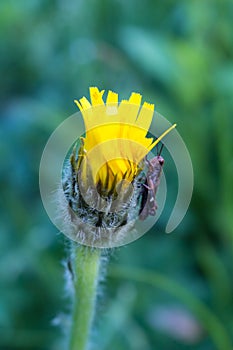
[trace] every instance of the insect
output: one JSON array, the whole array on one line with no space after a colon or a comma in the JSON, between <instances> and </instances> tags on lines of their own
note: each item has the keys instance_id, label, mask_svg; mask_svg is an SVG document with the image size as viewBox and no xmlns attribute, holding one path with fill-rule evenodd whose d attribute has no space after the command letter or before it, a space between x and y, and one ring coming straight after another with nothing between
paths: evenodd
<instances>
[{"instance_id":1,"label":"insect","mask_svg":"<svg viewBox=\"0 0 233 350\"><path fill-rule=\"evenodd\" d=\"M163 147L163 143L161 148L157 155L150 160L146 159L145 161L148 169L146 176L146 181L142 185L142 192L141 197L142 195L141 205L139 215L140 220L145 220L149 215L154 216L158 207L156 200L156 195L160 181L164 160L161 154Z\"/></svg>"}]
</instances>

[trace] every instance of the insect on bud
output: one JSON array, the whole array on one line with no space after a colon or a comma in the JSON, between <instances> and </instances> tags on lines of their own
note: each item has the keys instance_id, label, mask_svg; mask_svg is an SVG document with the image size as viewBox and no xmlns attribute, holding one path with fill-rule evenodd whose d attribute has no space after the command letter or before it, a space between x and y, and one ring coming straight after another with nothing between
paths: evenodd
<instances>
[{"instance_id":1,"label":"insect on bud","mask_svg":"<svg viewBox=\"0 0 233 350\"><path fill-rule=\"evenodd\" d=\"M141 206L139 214L140 214L140 220L145 220L148 216L149 215L155 215L158 207L156 200L156 195L160 181L161 176L162 172L162 168L164 164L164 160L162 156L158 155L150 160L150 161L146 159L147 168L146 179L145 183L143 183L141 203Z\"/></svg>"},{"instance_id":2,"label":"insect on bud","mask_svg":"<svg viewBox=\"0 0 233 350\"><path fill-rule=\"evenodd\" d=\"M135 239L133 235L134 226L139 217L143 221L150 215L155 215L157 207L155 196L158 188L164 159L159 154L150 161L145 156L158 144L160 140L177 125L174 125L165 131L160 137L155 140L146 136L154 113L154 106L145 102L141 107L141 95L133 92L128 100L123 100L118 106L118 95L110 90L105 104L102 98L104 91L100 91L96 88L90 88L91 104L85 97L75 102L80 109L84 120L86 131L85 137L81 137L73 149L69 158L65 164L63 171L63 193L62 209L64 213L64 225L67 235L80 243L91 246L106 247L118 246ZM66 203L63 202L65 194Z\"/></svg>"}]
</instances>

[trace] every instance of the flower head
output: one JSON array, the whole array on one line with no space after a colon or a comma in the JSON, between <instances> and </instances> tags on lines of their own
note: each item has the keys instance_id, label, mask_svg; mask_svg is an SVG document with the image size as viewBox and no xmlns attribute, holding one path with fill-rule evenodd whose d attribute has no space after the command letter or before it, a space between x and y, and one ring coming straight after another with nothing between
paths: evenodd
<instances>
[{"instance_id":1,"label":"flower head","mask_svg":"<svg viewBox=\"0 0 233 350\"><path fill-rule=\"evenodd\" d=\"M163 133L159 138L155 139L147 137L148 132L154 113L154 105L146 102L141 106L141 95L133 92L128 100L122 100L119 104L116 92L109 91L105 103L103 97L104 91L100 91L95 87L90 87L90 101L84 97L75 101L81 112L85 126L85 137L81 137L78 152L77 151L77 144L74 148L69 161L65 169L63 179L63 188L67 201L65 226L71 225L71 236L89 245L109 247L123 244L139 216L143 220L149 215L154 215L157 205L155 201L155 196L161 170L161 163L157 161L155 171L151 171L146 156L165 135L177 125L174 125ZM144 210L144 204L149 201L149 207Z\"/></svg>"},{"instance_id":2,"label":"flower head","mask_svg":"<svg viewBox=\"0 0 233 350\"><path fill-rule=\"evenodd\" d=\"M110 194L114 192L117 184L123 180L127 181L131 183L143 168L142 161L145 157L155 146L174 126L168 130L159 138L155 140L146 136L152 120L154 112L154 105L146 102L141 106L142 95L133 92L128 100L122 100L118 106L118 94L109 90L105 104L103 98L104 90L99 91L97 87L90 87L90 103L85 97L75 101L81 112L84 120L86 131L86 136L82 139L83 145L79 154L82 161L82 167L83 181L85 181L87 174L87 167L90 166L92 175L92 180L99 190L101 194Z\"/></svg>"}]
</instances>

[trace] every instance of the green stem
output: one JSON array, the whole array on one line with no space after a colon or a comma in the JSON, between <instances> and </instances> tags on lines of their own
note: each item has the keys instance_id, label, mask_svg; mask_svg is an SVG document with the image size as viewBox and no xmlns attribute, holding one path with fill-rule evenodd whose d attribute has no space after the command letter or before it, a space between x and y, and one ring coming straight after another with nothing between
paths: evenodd
<instances>
[{"instance_id":1,"label":"green stem","mask_svg":"<svg viewBox=\"0 0 233 350\"><path fill-rule=\"evenodd\" d=\"M71 329L69 350L87 350L89 341L90 332L94 315L99 273L101 250L82 246L78 246L75 248L74 275L74 291L73 314Z\"/></svg>"}]
</instances>

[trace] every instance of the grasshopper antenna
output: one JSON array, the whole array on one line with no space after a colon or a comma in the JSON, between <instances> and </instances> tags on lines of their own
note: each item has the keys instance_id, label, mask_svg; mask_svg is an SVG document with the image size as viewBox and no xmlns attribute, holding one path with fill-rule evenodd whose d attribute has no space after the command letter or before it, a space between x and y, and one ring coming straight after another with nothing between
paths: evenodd
<instances>
[{"instance_id":1,"label":"grasshopper antenna","mask_svg":"<svg viewBox=\"0 0 233 350\"><path fill-rule=\"evenodd\" d=\"M159 151L158 150L158 144L157 147L157 156L160 156L162 152L164 145L164 144L163 142Z\"/></svg>"}]
</instances>

